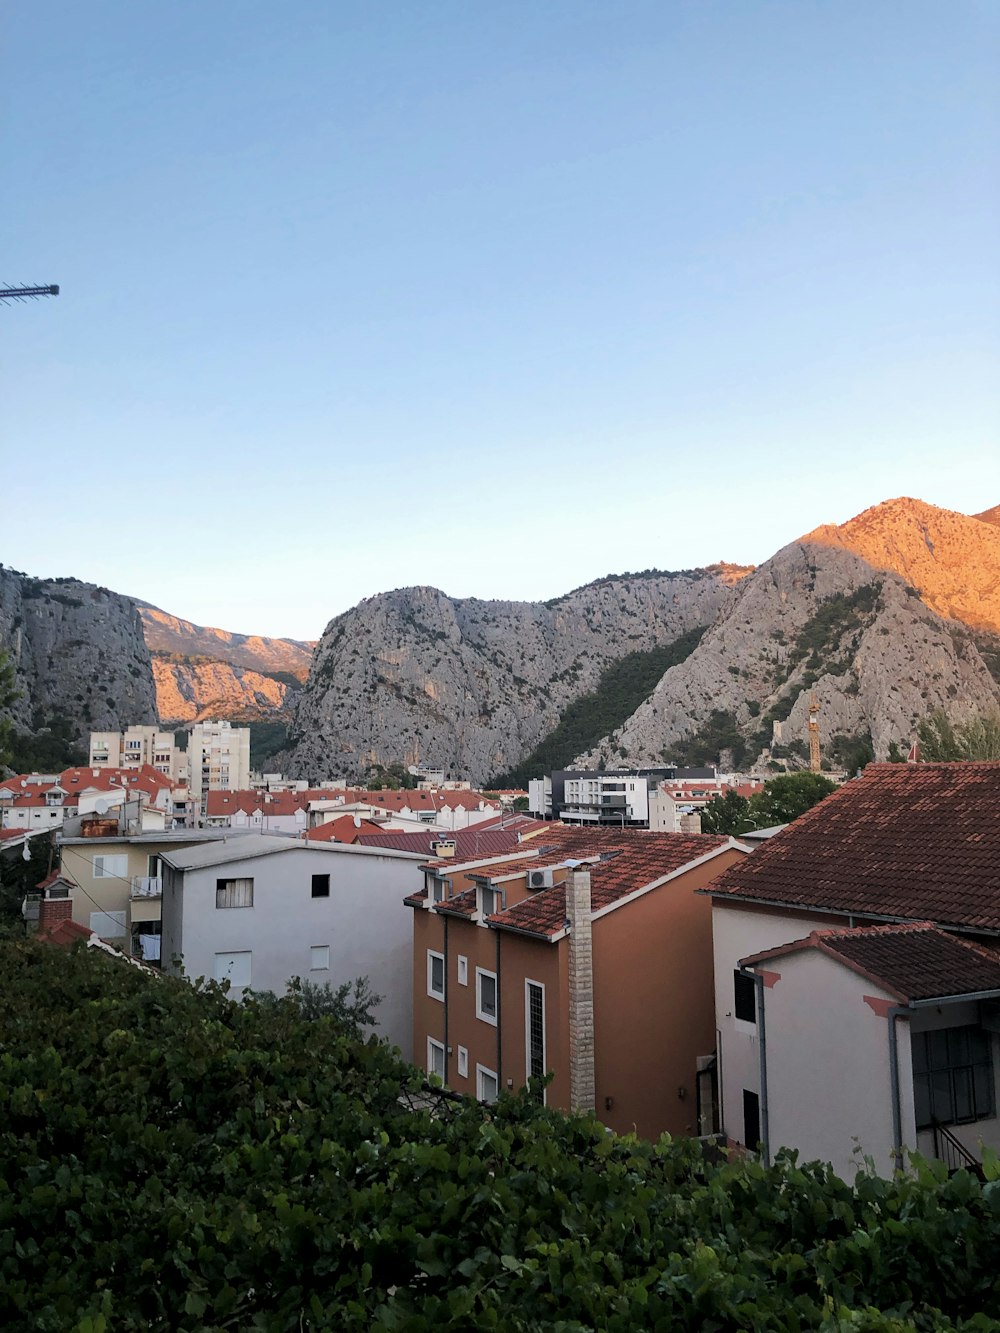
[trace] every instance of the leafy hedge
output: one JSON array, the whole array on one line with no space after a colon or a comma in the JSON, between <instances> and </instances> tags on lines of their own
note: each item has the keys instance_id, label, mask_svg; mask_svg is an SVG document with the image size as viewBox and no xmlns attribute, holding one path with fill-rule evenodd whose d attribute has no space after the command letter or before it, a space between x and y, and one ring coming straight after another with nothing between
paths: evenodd
<instances>
[{"instance_id":1,"label":"leafy hedge","mask_svg":"<svg viewBox=\"0 0 1000 1333\"><path fill-rule=\"evenodd\" d=\"M650 1143L609 1136L592 1117L564 1117L523 1098L508 1098L490 1112L469 1102L450 1121L400 1107L399 1093L415 1075L384 1046L351 1041L327 1018L308 1023L293 1002L237 1007L214 988L203 992L81 949L71 955L21 940L0 944L0 1327L17 1331L218 1330L511 1329L609 1330L996 1329L1000 1324L980 1312L999 1309L1000 1184L929 1170L892 1183L864 1174L852 1189L821 1167L782 1159L772 1168L736 1161L710 1167L694 1143Z\"/></svg>"}]
</instances>

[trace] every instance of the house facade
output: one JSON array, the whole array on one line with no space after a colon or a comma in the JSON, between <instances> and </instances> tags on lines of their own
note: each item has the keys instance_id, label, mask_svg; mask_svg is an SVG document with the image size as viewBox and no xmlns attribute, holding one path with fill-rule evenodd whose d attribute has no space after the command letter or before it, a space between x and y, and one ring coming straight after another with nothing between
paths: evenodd
<instances>
[{"instance_id":1,"label":"house facade","mask_svg":"<svg viewBox=\"0 0 1000 1333\"><path fill-rule=\"evenodd\" d=\"M867 1156L882 1173L891 1173L911 1149L954 1162L999 1143L995 1092L1000 1069L996 1011L1000 978L1000 764L874 765L774 837L711 886L721 1129L732 1143L770 1155L783 1146L831 1163L848 1177Z\"/></svg>"},{"instance_id":2,"label":"house facade","mask_svg":"<svg viewBox=\"0 0 1000 1333\"><path fill-rule=\"evenodd\" d=\"M465 863L438 860L425 867L425 888L406 900L413 910L414 1059L452 1088L491 1102L503 1088L522 1088L533 1076L552 1075L544 1094L549 1104L563 1109L592 1108L612 1129L655 1137L663 1132L697 1134L711 1115L711 1099L697 1072L715 1046L712 1001L711 913L697 892L747 853L741 845L728 838L573 829L550 825L523 842L516 853Z\"/></svg>"}]
</instances>

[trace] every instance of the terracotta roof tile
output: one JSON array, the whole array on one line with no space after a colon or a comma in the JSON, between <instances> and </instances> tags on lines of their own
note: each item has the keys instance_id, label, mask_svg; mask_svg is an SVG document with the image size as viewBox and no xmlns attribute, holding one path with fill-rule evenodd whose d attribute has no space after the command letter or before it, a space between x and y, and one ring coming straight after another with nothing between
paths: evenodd
<instances>
[{"instance_id":1,"label":"terracotta roof tile","mask_svg":"<svg viewBox=\"0 0 1000 1333\"><path fill-rule=\"evenodd\" d=\"M806 949L814 949L832 956L895 995L902 1001L928 1000L1000 989L1000 956L972 942L955 937L927 922L900 925L815 931L806 938L741 960L741 966L752 966Z\"/></svg>"},{"instance_id":2,"label":"terracotta roof tile","mask_svg":"<svg viewBox=\"0 0 1000 1333\"><path fill-rule=\"evenodd\" d=\"M1000 763L958 763L954 764L875 764L799 818L748 858L729 869L710 890L713 896L829 910L863 916L919 920L1000 932Z\"/></svg>"}]
</instances>

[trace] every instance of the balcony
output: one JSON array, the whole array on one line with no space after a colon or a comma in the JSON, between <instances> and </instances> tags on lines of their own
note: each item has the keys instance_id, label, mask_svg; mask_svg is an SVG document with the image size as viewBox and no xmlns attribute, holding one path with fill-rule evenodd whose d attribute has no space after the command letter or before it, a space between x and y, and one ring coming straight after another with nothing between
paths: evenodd
<instances>
[{"instance_id":1,"label":"balcony","mask_svg":"<svg viewBox=\"0 0 1000 1333\"><path fill-rule=\"evenodd\" d=\"M136 876L131 879L131 899L145 899L158 898L162 896L162 879L158 876Z\"/></svg>"}]
</instances>

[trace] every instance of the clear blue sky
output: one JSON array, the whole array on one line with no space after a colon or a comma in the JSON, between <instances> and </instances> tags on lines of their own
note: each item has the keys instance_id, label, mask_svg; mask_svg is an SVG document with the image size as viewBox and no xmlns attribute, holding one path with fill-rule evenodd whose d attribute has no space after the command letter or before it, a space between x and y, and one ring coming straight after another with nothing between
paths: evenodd
<instances>
[{"instance_id":1,"label":"clear blue sky","mask_svg":"<svg viewBox=\"0 0 1000 1333\"><path fill-rule=\"evenodd\" d=\"M71 574L140 596L189 619L243 631L315 637L331 615L382 589L427 582L458 596L546 597L612 570L761 560L802 532L901 493L969 512L1000 502L1000 5L994 0L562 0L389 2L234 0L11 0L0 22L4 59L0 280L61 283L60 298L0 310L3 454L0 561L35 574Z\"/></svg>"}]
</instances>

